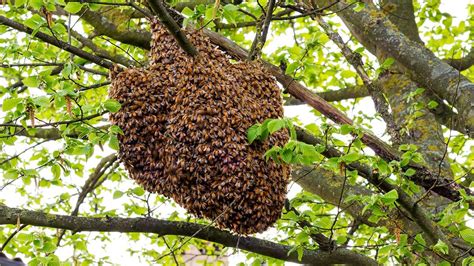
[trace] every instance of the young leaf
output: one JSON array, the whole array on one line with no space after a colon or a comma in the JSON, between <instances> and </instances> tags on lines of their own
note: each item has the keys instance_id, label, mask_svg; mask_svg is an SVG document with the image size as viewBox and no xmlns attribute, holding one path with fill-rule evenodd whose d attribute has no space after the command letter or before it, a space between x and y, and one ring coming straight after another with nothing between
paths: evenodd
<instances>
[{"instance_id":1,"label":"young leaf","mask_svg":"<svg viewBox=\"0 0 474 266\"><path fill-rule=\"evenodd\" d=\"M350 163L356 161L361 158L360 154L356 153L351 153L347 154L341 157L341 160L347 163Z\"/></svg>"},{"instance_id":2,"label":"young leaf","mask_svg":"<svg viewBox=\"0 0 474 266\"><path fill-rule=\"evenodd\" d=\"M474 244L474 230L470 228L468 228L461 231L460 232L461 237L466 241L472 244Z\"/></svg>"},{"instance_id":3,"label":"young leaf","mask_svg":"<svg viewBox=\"0 0 474 266\"><path fill-rule=\"evenodd\" d=\"M446 243L445 244L442 240L438 240L438 242L433 246L433 250L436 252L438 252L444 254L448 254L449 252L449 248Z\"/></svg>"},{"instance_id":4,"label":"young leaf","mask_svg":"<svg viewBox=\"0 0 474 266\"><path fill-rule=\"evenodd\" d=\"M251 144L256 140L259 135L260 127L260 125L256 124L254 125L252 125L247 131L247 139L250 144Z\"/></svg>"},{"instance_id":5,"label":"young leaf","mask_svg":"<svg viewBox=\"0 0 474 266\"><path fill-rule=\"evenodd\" d=\"M105 101L104 104L105 109L113 113L117 112L121 107L121 105L118 101L110 99L109 99Z\"/></svg>"},{"instance_id":6,"label":"young leaf","mask_svg":"<svg viewBox=\"0 0 474 266\"><path fill-rule=\"evenodd\" d=\"M386 204L390 204L395 202L398 198L398 194L396 190L394 189L381 196L382 203L383 201Z\"/></svg>"},{"instance_id":7,"label":"young leaf","mask_svg":"<svg viewBox=\"0 0 474 266\"><path fill-rule=\"evenodd\" d=\"M11 110L12 109L17 106L18 103L21 102L22 98L8 98L10 99L5 99L3 102L2 110L5 111Z\"/></svg>"},{"instance_id":8,"label":"young leaf","mask_svg":"<svg viewBox=\"0 0 474 266\"><path fill-rule=\"evenodd\" d=\"M82 3L78 2L68 2L66 6L64 8L65 11L69 13L75 14L79 12L82 9L83 5Z\"/></svg>"},{"instance_id":9,"label":"young leaf","mask_svg":"<svg viewBox=\"0 0 474 266\"><path fill-rule=\"evenodd\" d=\"M285 121L280 119L275 119L270 121L269 120L267 127L270 133L271 134L279 130L285 126Z\"/></svg>"}]
</instances>

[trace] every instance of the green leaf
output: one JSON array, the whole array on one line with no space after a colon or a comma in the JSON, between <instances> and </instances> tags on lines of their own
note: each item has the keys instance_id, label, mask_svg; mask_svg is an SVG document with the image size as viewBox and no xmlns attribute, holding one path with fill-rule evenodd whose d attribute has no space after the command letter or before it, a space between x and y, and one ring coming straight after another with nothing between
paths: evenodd
<instances>
[{"instance_id":1,"label":"green leaf","mask_svg":"<svg viewBox=\"0 0 474 266\"><path fill-rule=\"evenodd\" d=\"M296 250L298 255L298 261L301 261L303 256L304 250L303 246L298 246Z\"/></svg>"},{"instance_id":2,"label":"green leaf","mask_svg":"<svg viewBox=\"0 0 474 266\"><path fill-rule=\"evenodd\" d=\"M431 100L428 104L428 108L431 109L435 109L439 104L435 101Z\"/></svg>"},{"instance_id":3,"label":"green leaf","mask_svg":"<svg viewBox=\"0 0 474 266\"><path fill-rule=\"evenodd\" d=\"M277 156L281 150L281 147L277 146L273 146L272 148L266 151L265 155L264 155L266 160L268 161L269 158L271 158L276 162L278 163L279 162Z\"/></svg>"},{"instance_id":4,"label":"green leaf","mask_svg":"<svg viewBox=\"0 0 474 266\"><path fill-rule=\"evenodd\" d=\"M412 168L410 168L406 170L404 174L404 175L409 177L414 175L416 172L417 171Z\"/></svg>"},{"instance_id":5,"label":"green leaf","mask_svg":"<svg viewBox=\"0 0 474 266\"><path fill-rule=\"evenodd\" d=\"M291 162L293 156L293 152L292 151L288 149L284 149L280 154L283 161L288 164L289 163Z\"/></svg>"},{"instance_id":6,"label":"green leaf","mask_svg":"<svg viewBox=\"0 0 474 266\"><path fill-rule=\"evenodd\" d=\"M413 243L413 247L415 251L420 252L421 252L425 249L426 243L426 242L421 234L417 234L415 237L415 242Z\"/></svg>"},{"instance_id":7,"label":"green leaf","mask_svg":"<svg viewBox=\"0 0 474 266\"><path fill-rule=\"evenodd\" d=\"M395 59L390 57L388 58L384 61L380 67L383 69L387 69L391 67L391 66L395 61Z\"/></svg>"},{"instance_id":8,"label":"green leaf","mask_svg":"<svg viewBox=\"0 0 474 266\"><path fill-rule=\"evenodd\" d=\"M382 203L383 201L386 204L390 204L395 202L398 198L398 194L396 190L394 189L381 196Z\"/></svg>"},{"instance_id":9,"label":"green leaf","mask_svg":"<svg viewBox=\"0 0 474 266\"><path fill-rule=\"evenodd\" d=\"M3 101L2 109L3 111L7 111L12 109L18 105L22 100L22 98L8 98Z\"/></svg>"},{"instance_id":10,"label":"green leaf","mask_svg":"<svg viewBox=\"0 0 474 266\"><path fill-rule=\"evenodd\" d=\"M23 84L28 87L38 87L40 83L40 81L38 77L36 76L31 76L22 80Z\"/></svg>"},{"instance_id":11,"label":"green leaf","mask_svg":"<svg viewBox=\"0 0 474 266\"><path fill-rule=\"evenodd\" d=\"M122 135L124 134L122 130L119 126L115 125L112 125L109 129L110 133L114 134L118 134Z\"/></svg>"},{"instance_id":12,"label":"green leaf","mask_svg":"<svg viewBox=\"0 0 474 266\"><path fill-rule=\"evenodd\" d=\"M184 16L188 17L188 18L193 16L194 15L194 11L189 8L190 7L185 7L181 12Z\"/></svg>"},{"instance_id":13,"label":"green leaf","mask_svg":"<svg viewBox=\"0 0 474 266\"><path fill-rule=\"evenodd\" d=\"M379 170L381 174L387 174L391 171L390 170L389 166L385 160L381 159L377 162L377 167Z\"/></svg>"},{"instance_id":14,"label":"green leaf","mask_svg":"<svg viewBox=\"0 0 474 266\"><path fill-rule=\"evenodd\" d=\"M311 123L313 124L309 124L305 126L306 129L312 133L316 135L321 135L321 131L319 127L319 126L315 125L317 124Z\"/></svg>"},{"instance_id":15,"label":"green leaf","mask_svg":"<svg viewBox=\"0 0 474 266\"><path fill-rule=\"evenodd\" d=\"M50 101L49 97L45 96L39 96L31 99L33 103L34 104L41 107L44 107L49 105Z\"/></svg>"},{"instance_id":16,"label":"green leaf","mask_svg":"<svg viewBox=\"0 0 474 266\"><path fill-rule=\"evenodd\" d=\"M145 194L145 190L141 187L136 187L132 190L133 194L134 194L138 196L141 196Z\"/></svg>"},{"instance_id":17,"label":"green leaf","mask_svg":"<svg viewBox=\"0 0 474 266\"><path fill-rule=\"evenodd\" d=\"M353 9L355 12L359 12L365 8L365 3L361 2L357 2L354 7Z\"/></svg>"},{"instance_id":18,"label":"green leaf","mask_svg":"<svg viewBox=\"0 0 474 266\"><path fill-rule=\"evenodd\" d=\"M121 108L121 104L117 101L112 99L107 99L104 103L104 105L105 109L113 113L117 112Z\"/></svg>"},{"instance_id":19,"label":"green leaf","mask_svg":"<svg viewBox=\"0 0 474 266\"><path fill-rule=\"evenodd\" d=\"M360 159L361 155L357 153L351 153L347 154L341 157L341 160L347 163L350 163L356 161Z\"/></svg>"},{"instance_id":20,"label":"green leaf","mask_svg":"<svg viewBox=\"0 0 474 266\"><path fill-rule=\"evenodd\" d=\"M342 135L346 135L352 132L353 130L353 126L348 124L343 124L340 128L340 132Z\"/></svg>"},{"instance_id":21,"label":"green leaf","mask_svg":"<svg viewBox=\"0 0 474 266\"><path fill-rule=\"evenodd\" d=\"M43 6L43 0L29 0L29 4L32 8L33 6L33 9L38 10Z\"/></svg>"},{"instance_id":22,"label":"green leaf","mask_svg":"<svg viewBox=\"0 0 474 266\"><path fill-rule=\"evenodd\" d=\"M468 228L461 231L460 232L461 237L466 241L472 244L474 244L474 230L470 228Z\"/></svg>"},{"instance_id":23,"label":"green leaf","mask_svg":"<svg viewBox=\"0 0 474 266\"><path fill-rule=\"evenodd\" d=\"M350 70L345 70L341 71L341 77L344 78L350 78L355 76L354 72Z\"/></svg>"},{"instance_id":24,"label":"green leaf","mask_svg":"<svg viewBox=\"0 0 474 266\"><path fill-rule=\"evenodd\" d=\"M116 190L113 194L113 199L117 199L123 196L123 192Z\"/></svg>"},{"instance_id":25,"label":"green leaf","mask_svg":"<svg viewBox=\"0 0 474 266\"><path fill-rule=\"evenodd\" d=\"M285 126L285 121L281 119L275 119L270 121L269 120L267 127L270 133L271 134L279 130Z\"/></svg>"},{"instance_id":26,"label":"green leaf","mask_svg":"<svg viewBox=\"0 0 474 266\"><path fill-rule=\"evenodd\" d=\"M10 169L2 176L6 179L14 179L18 177L19 175L19 171L16 169Z\"/></svg>"},{"instance_id":27,"label":"green leaf","mask_svg":"<svg viewBox=\"0 0 474 266\"><path fill-rule=\"evenodd\" d=\"M60 177L61 173L61 166L60 168L59 164L55 164L51 167L51 171L52 173L54 178L56 179Z\"/></svg>"},{"instance_id":28,"label":"green leaf","mask_svg":"<svg viewBox=\"0 0 474 266\"><path fill-rule=\"evenodd\" d=\"M426 242L421 234L417 234L415 237L416 242L424 246L425 244L426 246Z\"/></svg>"},{"instance_id":29,"label":"green leaf","mask_svg":"<svg viewBox=\"0 0 474 266\"><path fill-rule=\"evenodd\" d=\"M113 149L118 151L119 149L119 143L118 139L116 135L111 135L109 141L109 147Z\"/></svg>"},{"instance_id":30,"label":"green leaf","mask_svg":"<svg viewBox=\"0 0 474 266\"><path fill-rule=\"evenodd\" d=\"M42 248L42 252L49 253L50 253L56 250L56 245L48 241L49 242L44 243L43 247Z\"/></svg>"},{"instance_id":31,"label":"green leaf","mask_svg":"<svg viewBox=\"0 0 474 266\"><path fill-rule=\"evenodd\" d=\"M250 144L251 144L256 140L259 135L260 129L260 125L256 124L257 125L252 125L247 131L247 139Z\"/></svg>"},{"instance_id":32,"label":"green leaf","mask_svg":"<svg viewBox=\"0 0 474 266\"><path fill-rule=\"evenodd\" d=\"M446 243L445 244L442 240L438 240L438 242L433 246L433 250L436 252L442 253L443 254L447 254L449 253L449 249Z\"/></svg>"},{"instance_id":33,"label":"green leaf","mask_svg":"<svg viewBox=\"0 0 474 266\"><path fill-rule=\"evenodd\" d=\"M25 0L15 0L15 5L14 3L15 7L20 7L24 5L27 1Z\"/></svg>"},{"instance_id":34,"label":"green leaf","mask_svg":"<svg viewBox=\"0 0 474 266\"><path fill-rule=\"evenodd\" d=\"M68 12L73 14L77 13L82 9L83 5L82 3L76 2L68 2L66 6L65 5L64 10Z\"/></svg>"}]
</instances>

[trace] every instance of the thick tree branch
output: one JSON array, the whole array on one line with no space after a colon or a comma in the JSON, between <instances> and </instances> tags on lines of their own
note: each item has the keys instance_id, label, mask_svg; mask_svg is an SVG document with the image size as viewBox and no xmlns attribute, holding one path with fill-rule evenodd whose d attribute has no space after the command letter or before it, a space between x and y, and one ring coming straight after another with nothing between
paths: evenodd
<instances>
[{"instance_id":1,"label":"thick tree branch","mask_svg":"<svg viewBox=\"0 0 474 266\"><path fill-rule=\"evenodd\" d=\"M71 124L84 121L93 119L99 117L100 117L107 113L106 111L100 113L94 114L71 120L54 122L42 123L44 124L37 125L33 127L28 127L31 128L38 128L51 126L55 126L65 124ZM0 124L0 127L7 127L24 128L24 126L20 124L10 123L3 123L5 124Z\"/></svg>"},{"instance_id":2,"label":"thick tree branch","mask_svg":"<svg viewBox=\"0 0 474 266\"><path fill-rule=\"evenodd\" d=\"M393 57L404 67L411 76L413 80L431 90L439 96L447 101L456 108L459 120L462 121L467 132L471 135L474 130L474 84L452 67L442 60L438 58L429 50L418 43L412 41L397 29L386 17L383 11L378 10L372 5L367 5L364 9L359 12L349 8L343 9L338 14L350 29L364 43L371 43L373 52L378 55L384 54L388 57ZM349 4L344 1L340 2L334 7L340 9ZM321 1L323 5L329 1Z\"/></svg>"},{"instance_id":3,"label":"thick tree branch","mask_svg":"<svg viewBox=\"0 0 474 266\"><path fill-rule=\"evenodd\" d=\"M45 42L53 45L63 50L67 51L71 53L87 60L103 67L108 68L112 67L113 65L111 62L100 57L93 55L82 50L67 43L57 39L52 36L46 34L41 32L37 32L34 36L39 39ZM24 32L31 35L34 30L24 25L9 19L3 16L0 16L0 24L6 25L19 31Z\"/></svg>"},{"instance_id":4,"label":"thick tree branch","mask_svg":"<svg viewBox=\"0 0 474 266\"><path fill-rule=\"evenodd\" d=\"M59 129L54 127L48 128L36 128L28 130L24 128L19 127L15 127L15 131L9 136L20 136L32 138L37 138L41 139L54 140L62 139L64 136L72 138L87 138L87 136L83 136L84 133L73 130L67 134L63 135L63 133ZM100 131L106 130L110 127L108 125L100 126L95 128Z\"/></svg>"},{"instance_id":5,"label":"thick tree branch","mask_svg":"<svg viewBox=\"0 0 474 266\"><path fill-rule=\"evenodd\" d=\"M94 27L95 32L100 35L104 35L109 37L120 42L138 47L149 50L150 48L151 33L147 31L137 30L138 31L126 30L119 30L117 26L99 13L94 11L84 9L81 12L82 16L81 18Z\"/></svg>"},{"instance_id":6,"label":"thick tree branch","mask_svg":"<svg viewBox=\"0 0 474 266\"><path fill-rule=\"evenodd\" d=\"M434 223L429 217L428 213L415 202L410 196L397 186L391 184L383 179L379 178L378 174L374 174L369 166L367 166L356 162L346 165L346 167L351 170L357 170L358 174L366 179L371 184L385 192L396 190L398 194L397 202L411 215L413 219L424 232L432 243L435 243L439 240L441 240L449 245L450 249L450 257L453 258L457 256L457 252L448 241L448 237L442 231L437 224ZM297 128L298 140L315 145L320 145L325 143L324 141L308 133L301 129ZM326 147L326 150L321 153L327 158L336 157L340 157L344 155L343 153L336 149L331 147Z\"/></svg>"},{"instance_id":7,"label":"thick tree branch","mask_svg":"<svg viewBox=\"0 0 474 266\"><path fill-rule=\"evenodd\" d=\"M15 208L11 208L0 204L0 224L9 224L16 225L18 218L22 224L61 229L70 230L74 232L91 231L96 232L118 232L127 233L134 232L153 233L161 236L170 235L175 235L186 236L219 243L227 247L238 248L263 255L287 261L299 263L322 264L342 264L365 265L377 265L376 261L370 258L346 249L340 249L330 252L304 250L302 260L298 262L298 255L296 251L289 254L291 247L260 239L253 237L242 237L213 227L192 223L171 221L149 218L112 218L108 217L98 218L79 217L49 214L37 211L24 210Z\"/></svg>"},{"instance_id":8,"label":"thick tree branch","mask_svg":"<svg viewBox=\"0 0 474 266\"><path fill-rule=\"evenodd\" d=\"M423 43L419 35L418 28L415 18L414 11L413 0L382 0L381 3L382 10L387 13L389 20L393 22L397 26L399 30L403 31L403 34L407 36L411 40L417 42L421 44Z\"/></svg>"}]
</instances>

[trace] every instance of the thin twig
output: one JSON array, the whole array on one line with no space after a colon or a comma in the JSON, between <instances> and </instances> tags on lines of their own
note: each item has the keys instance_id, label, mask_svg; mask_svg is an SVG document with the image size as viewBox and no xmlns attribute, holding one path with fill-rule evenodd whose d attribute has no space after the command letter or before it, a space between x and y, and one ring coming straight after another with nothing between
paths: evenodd
<instances>
[{"instance_id":1,"label":"thin twig","mask_svg":"<svg viewBox=\"0 0 474 266\"><path fill-rule=\"evenodd\" d=\"M7 245L14 237L14 236L26 227L28 226L28 224L24 224L22 225L15 230L6 240L3 244L1 248L0 247L0 252L4 250Z\"/></svg>"},{"instance_id":2,"label":"thin twig","mask_svg":"<svg viewBox=\"0 0 474 266\"><path fill-rule=\"evenodd\" d=\"M265 13L265 19L257 24L256 34L249 53L248 58L249 60L253 60L259 56L264 45L266 41L267 36L270 23L272 19L272 16L275 5L275 0L270 0L267 5L267 11L263 13Z\"/></svg>"}]
</instances>

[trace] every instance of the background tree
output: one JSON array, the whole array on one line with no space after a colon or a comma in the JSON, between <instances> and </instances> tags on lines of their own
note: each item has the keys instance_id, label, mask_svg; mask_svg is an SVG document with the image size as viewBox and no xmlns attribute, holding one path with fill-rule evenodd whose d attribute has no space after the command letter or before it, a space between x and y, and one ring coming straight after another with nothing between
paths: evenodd
<instances>
[{"instance_id":1,"label":"background tree","mask_svg":"<svg viewBox=\"0 0 474 266\"><path fill-rule=\"evenodd\" d=\"M210 254L227 256L238 250L245 250L246 262L279 264L288 261L312 264L340 263L366 265L381 263L430 264L470 264L473 253L474 230L467 225L474 207L472 185L474 114L474 52L472 48L474 4L467 5L468 19L454 23L453 15L439 10L440 1L383 0L379 1L170 1L166 19L162 2L155 0L144 2L125 1L1 0L0 23L2 122L0 126L0 167L1 171L0 198L1 250L12 256L19 256L33 264L93 264L107 261L122 262L103 250L120 237L107 232L123 232L126 236L126 249L144 263L183 263L181 252L191 245L204 248ZM237 60L259 60L281 85L287 105L307 104L312 111L299 107L300 114L313 115L314 123L300 123L298 119L280 120L294 124L297 135L288 145L270 150L269 154L293 165L293 188L281 218L270 232L253 237L239 236L214 228L212 222L190 217L169 200L146 192L129 180L116 155L118 127L109 127L106 115L121 108L117 102L107 99L108 69L116 64L126 67L147 66L147 51L150 47L149 20L156 14L168 21L168 28L175 22L202 30L210 40ZM198 53L180 32L175 29L176 38L189 53ZM218 252L205 241L217 242L223 250Z\"/></svg>"}]
</instances>

